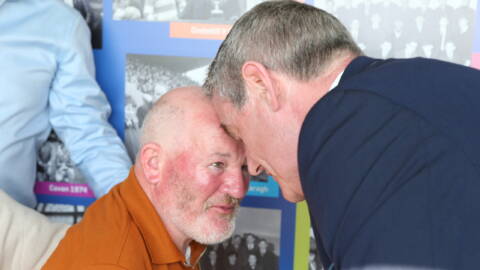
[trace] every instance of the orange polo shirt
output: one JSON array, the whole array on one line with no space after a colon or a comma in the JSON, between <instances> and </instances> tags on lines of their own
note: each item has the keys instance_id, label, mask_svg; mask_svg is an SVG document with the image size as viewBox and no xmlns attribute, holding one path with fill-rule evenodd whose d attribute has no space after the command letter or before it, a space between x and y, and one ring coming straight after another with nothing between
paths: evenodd
<instances>
[{"instance_id":1,"label":"orange polo shirt","mask_svg":"<svg viewBox=\"0 0 480 270\"><path fill-rule=\"evenodd\" d=\"M76 269L99 269L160 270L200 269L198 262L206 247L192 240L191 247L191 261L193 268L185 265L186 257L179 251L175 245L152 204L138 183L132 168L129 177L123 182L114 187L110 192L91 205L86 212L81 222L71 227L67 232L65 236L42 269L50 270L55 269L63 270Z\"/></svg>"}]
</instances>

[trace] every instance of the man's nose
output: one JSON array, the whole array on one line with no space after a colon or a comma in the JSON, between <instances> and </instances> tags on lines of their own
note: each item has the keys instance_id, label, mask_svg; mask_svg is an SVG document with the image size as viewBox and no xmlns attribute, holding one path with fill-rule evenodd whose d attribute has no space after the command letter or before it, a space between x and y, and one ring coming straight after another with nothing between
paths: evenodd
<instances>
[{"instance_id":1,"label":"man's nose","mask_svg":"<svg viewBox=\"0 0 480 270\"><path fill-rule=\"evenodd\" d=\"M252 159L247 159L248 170L250 175L255 176L259 175L263 171L263 167L257 162Z\"/></svg>"},{"instance_id":2,"label":"man's nose","mask_svg":"<svg viewBox=\"0 0 480 270\"><path fill-rule=\"evenodd\" d=\"M231 174L226 181L226 184L224 185L225 189L224 191L232 197L237 199L241 199L244 197L248 190L249 182L249 177L245 177L245 174L242 170L238 170L240 171Z\"/></svg>"}]
</instances>

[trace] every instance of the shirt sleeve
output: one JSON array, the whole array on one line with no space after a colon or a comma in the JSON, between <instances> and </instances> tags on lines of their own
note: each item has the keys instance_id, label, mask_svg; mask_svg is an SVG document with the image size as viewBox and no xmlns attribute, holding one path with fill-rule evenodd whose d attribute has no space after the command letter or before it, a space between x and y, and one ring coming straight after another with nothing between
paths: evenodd
<instances>
[{"instance_id":1,"label":"shirt sleeve","mask_svg":"<svg viewBox=\"0 0 480 270\"><path fill-rule=\"evenodd\" d=\"M56 75L52 81L51 89L49 95L49 116L52 127L65 144L71 156L72 160L82 172L97 198L108 192L110 188L127 177L131 163L124 146L113 127L109 124L108 119L111 109L106 97L96 82L92 50L90 43L90 33L86 24L78 13L71 22L70 30L58 44Z\"/></svg>"}]
</instances>

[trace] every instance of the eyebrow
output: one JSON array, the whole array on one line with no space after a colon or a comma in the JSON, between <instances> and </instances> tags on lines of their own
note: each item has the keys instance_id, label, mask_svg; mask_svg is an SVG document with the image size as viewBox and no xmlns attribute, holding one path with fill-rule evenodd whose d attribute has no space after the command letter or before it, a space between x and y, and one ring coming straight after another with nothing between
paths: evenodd
<instances>
[{"instance_id":1,"label":"eyebrow","mask_svg":"<svg viewBox=\"0 0 480 270\"><path fill-rule=\"evenodd\" d=\"M222 157L227 158L231 157L231 154L229 153L216 152L211 155L213 156L218 156Z\"/></svg>"}]
</instances>

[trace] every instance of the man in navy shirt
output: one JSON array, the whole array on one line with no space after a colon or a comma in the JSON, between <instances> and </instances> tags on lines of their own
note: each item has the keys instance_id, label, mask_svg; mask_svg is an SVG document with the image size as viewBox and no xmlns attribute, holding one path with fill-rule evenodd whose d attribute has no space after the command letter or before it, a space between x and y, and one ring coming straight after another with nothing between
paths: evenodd
<instances>
[{"instance_id":1,"label":"man in navy shirt","mask_svg":"<svg viewBox=\"0 0 480 270\"><path fill-rule=\"evenodd\" d=\"M286 199L293 202L307 201L322 263L329 269L476 269L480 255L480 147L480 127L477 120L480 115L480 71L454 64L421 58L380 60L364 57L344 26L333 16L314 7L293 1L274 1L260 4L242 16L235 24L212 62L204 87L207 95L211 96L226 131L245 145L250 173L256 175L265 170L277 180Z\"/></svg>"}]
</instances>

